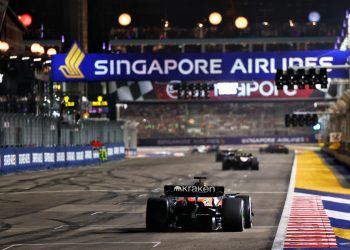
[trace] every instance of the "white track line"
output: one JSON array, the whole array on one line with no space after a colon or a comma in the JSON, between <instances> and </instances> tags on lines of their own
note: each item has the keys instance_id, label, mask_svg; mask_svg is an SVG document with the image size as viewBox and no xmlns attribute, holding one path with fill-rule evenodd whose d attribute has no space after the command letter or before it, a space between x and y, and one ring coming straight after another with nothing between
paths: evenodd
<instances>
[{"instance_id":1,"label":"white track line","mask_svg":"<svg viewBox=\"0 0 350 250\"><path fill-rule=\"evenodd\" d=\"M235 189L235 193L241 193L256 194L285 194L289 192L276 192L270 191L272 192L268 191L241 191L237 190L237 192Z\"/></svg>"},{"instance_id":2,"label":"white track line","mask_svg":"<svg viewBox=\"0 0 350 250\"><path fill-rule=\"evenodd\" d=\"M99 212L95 212L90 214L92 216L98 214L142 214L145 212L139 212L123 211L103 211L105 212L100 211Z\"/></svg>"},{"instance_id":3,"label":"white track line","mask_svg":"<svg viewBox=\"0 0 350 250\"><path fill-rule=\"evenodd\" d=\"M153 248L158 246L161 242L160 241L154 242L138 242L134 241L136 242L102 242L84 243L46 243L28 244L14 244L2 249L2 250L6 250L17 247L26 246L48 246L46 247L53 246L60 246L77 245L93 245L112 244L153 244Z\"/></svg>"},{"instance_id":4,"label":"white track line","mask_svg":"<svg viewBox=\"0 0 350 250\"><path fill-rule=\"evenodd\" d=\"M110 192L114 193L133 192L151 192L151 191L144 189L139 189L121 190L111 190L105 189L107 190L57 190L39 191L28 191L14 192L10 191L6 192L0 192L0 195L17 194L41 194L60 193L73 193L86 192L84 193L93 192Z\"/></svg>"},{"instance_id":5,"label":"white track line","mask_svg":"<svg viewBox=\"0 0 350 250\"><path fill-rule=\"evenodd\" d=\"M283 246L286 233L287 227L288 222L291 209L292 199L294 192L296 177L297 156L296 158L297 151L294 156L293 164L291 174L288 191L285 203L276 235L272 246L272 250L279 250L283 249Z\"/></svg>"},{"instance_id":6,"label":"white track line","mask_svg":"<svg viewBox=\"0 0 350 250\"><path fill-rule=\"evenodd\" d=\"M350 213L344 212L342 212L331 210L326 209L326 212L329 218L332 218L337 219L350 221Z\"/></svg>"}]
</instances>

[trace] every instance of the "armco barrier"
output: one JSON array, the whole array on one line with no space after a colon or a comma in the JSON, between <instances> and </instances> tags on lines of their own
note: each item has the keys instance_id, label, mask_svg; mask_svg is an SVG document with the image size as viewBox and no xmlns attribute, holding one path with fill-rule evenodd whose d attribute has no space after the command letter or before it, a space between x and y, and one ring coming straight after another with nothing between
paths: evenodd
<instances>
[{"instance_id":1,"label":"armco barrier","mask_svg":"<svg viewBox=\"0 0 350 250\"><path fill-rule=\"evenodd\" d=\"M0 148L0 174L4 174L32 170L76 166L87 165L99 163L99 150L92 150L92 146L78 146L76 147L44 147L22 148ZM123 159L125 156L124 144L108 144L106 146L108 154L108 160L116 160Z\"/></svg>"},{"instance_id":2,"label":"armco barrier","mask_svg":"<svg viewBox=\"0 0 350 250\"><path fill-rule=\"evenodd\" d=\"M300 143L316 143L317 141L314 134L310 135L290 136L270 136L232 137L213 137L195 138L191 137L175 138L142 138L138 139L138 146L167 146L206 145L212 145L249 144L273 144L277 143L281 144Z\"/></svg>"}]
</instances>

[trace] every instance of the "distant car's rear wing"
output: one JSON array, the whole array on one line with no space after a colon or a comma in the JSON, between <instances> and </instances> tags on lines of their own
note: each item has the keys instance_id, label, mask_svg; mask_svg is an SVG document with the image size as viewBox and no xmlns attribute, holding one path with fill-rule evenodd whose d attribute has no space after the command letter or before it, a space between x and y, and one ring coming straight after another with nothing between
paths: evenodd
<instances>
[{"instance_id":1,"label":"distant car's rear wing","mask_svg":"<svg viewBox=\"0 0 350 250\"><path fill-rule=\"evenodd\" d=\"M165 185L164 188L164 193L167 195L171 195L181 197L196 197L194 196L203 197L215 197L224 195L224 187L222 186L201 186L181 185Z\"/></svg>"}]
</instances>

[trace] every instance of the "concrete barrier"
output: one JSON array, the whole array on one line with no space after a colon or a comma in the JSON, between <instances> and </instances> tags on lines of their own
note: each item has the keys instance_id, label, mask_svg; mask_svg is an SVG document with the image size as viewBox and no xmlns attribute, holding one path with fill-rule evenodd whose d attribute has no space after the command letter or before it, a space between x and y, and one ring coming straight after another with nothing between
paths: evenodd
<instances>
[{"instance_id":1,"label":"concrete barrier","mask_svg":"<svg viewBox=\"0 0 350 250\"><path fill-rule=\"evenodd\" d=\"M36 147L28 148L24 147L0 148L0 174L5 174L26 171L53 168L67 167L87 165L95 164L100 162L99 151L97 150L93 150L91 146L76 146L74 147ZM123 159L125 156L124 144L107 144L106 148L108 156L108 160L116 160Z\"/></svg>"}]
</instances>

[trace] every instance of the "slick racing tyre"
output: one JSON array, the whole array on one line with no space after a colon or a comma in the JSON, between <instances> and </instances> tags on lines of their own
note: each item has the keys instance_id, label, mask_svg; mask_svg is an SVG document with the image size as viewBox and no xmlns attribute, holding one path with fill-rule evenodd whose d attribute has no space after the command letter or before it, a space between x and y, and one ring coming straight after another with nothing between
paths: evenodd
<instances>
[{"instance_id":1,"label":"slick racing tyre","mask_svg":"<svg viewBox=\"0 0 350 250\"><path fill-rule=\"evenodd\" d=\"M223 162L222 163L222 170L229 170L231 167L231 165L229 161L225 161Z\"/></svg>"},{"instance_id":2,"label":"slick racing tyre","mask_svg":"<svg viewBox=\"0 0 350 250\"><path fill-rule=\"evenodd\" d=\"M244 227L247 228L251 228L252 226L252 214L253 216L252 207L251 197L247 195L237 195L236 198L239 198L243 200L244 202L244 215L245 223Z\"/></svg>"},{"instance_id":3,"label":"slick racing tyre","mask_svg":"<svg viewBox=\"0 0 350 250\"><path fill-rule=\"evenodd\" d=\"M223 157L222 154L223 153L217 152L216 155L215 161L217 162L221 162Z\"/></svg>"},{"instance_id":4,"label":"slick racing tyre","mask_svg":"<svg viewBox=\"0 0 350 250\"><path fill-rule=\"evenodd\" d=\"M253 158L252 161L251 166L252 170L259 170L259 163L257 159L258 158Z\"/></svg>"},{"instance_id":5,"label":"slick racing tyre","mask_svg":"<svg viewBox=\"0 0 350 250\"><path fill-rule=\"evenodd\" d=\"M168 199L164 198L149 198L147 202L146 215L146 227L147 231L162 231L167 229L168 228L169 208L169 203Z\"/></svg>"},{"instance_id":6,"label":"slick racing tyre","mask_svg":"<svg viewBox=\"0 0 350 250\"><path fill-rule=\"evenodd\" d=\"M223 231L233 231L240 232L244 230L244 226L245 222L244 217L244 202L242 199L238 198L230 197L228 197L223 199L222 210L222 227Z\"/></svg>"}]
</instances>

